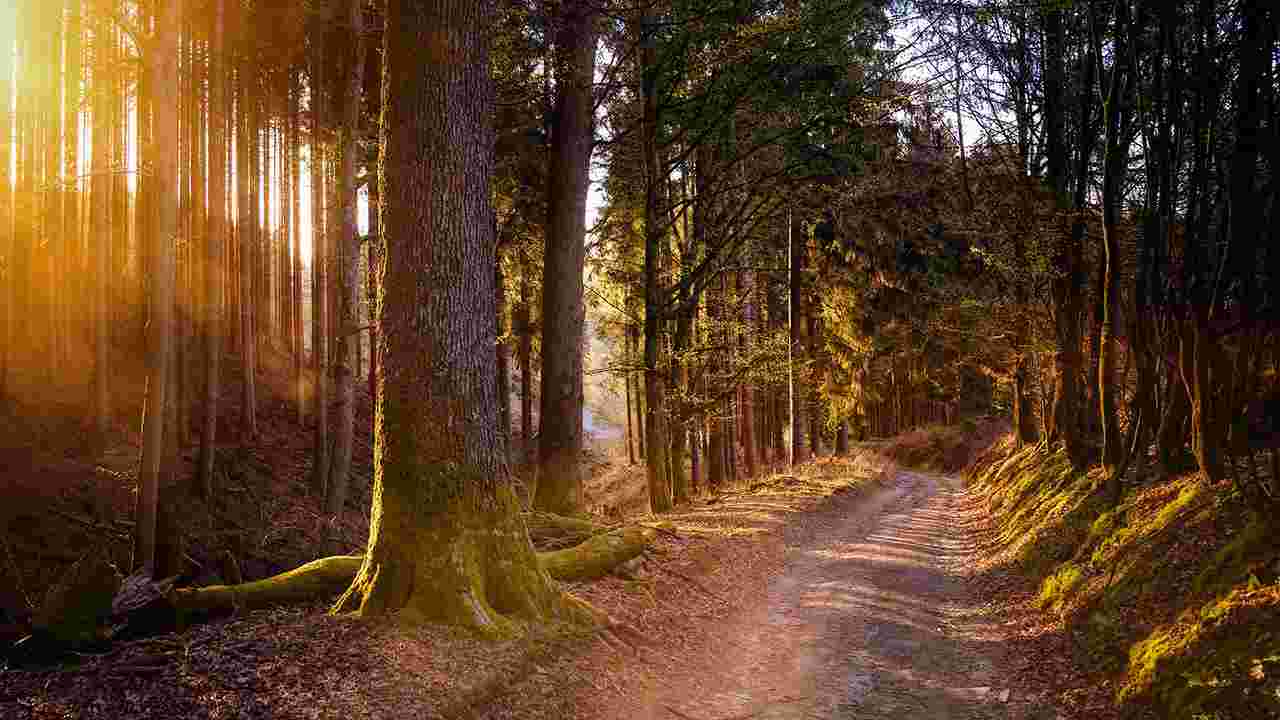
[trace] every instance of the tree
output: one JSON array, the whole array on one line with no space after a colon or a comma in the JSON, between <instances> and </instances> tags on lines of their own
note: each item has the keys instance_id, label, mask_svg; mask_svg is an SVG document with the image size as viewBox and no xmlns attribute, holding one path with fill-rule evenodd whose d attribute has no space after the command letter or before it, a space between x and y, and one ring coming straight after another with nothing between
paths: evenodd
<instances>
[{"instance_id":1,"label":"tree","mask_svg":"<svg viewBox=\"0 0 1280 720\"><path fill-rule=\"evenodd\" d=\"M256 155L258 143L254 115L250 108L255 101L253 87L256 83L256 75L251 58L247 29L249 23L241 7L241 38L245 43L237 70L237 95L235 101L237 205L238 217L236 230L240 263L240 346L242 379L240 435L249 441L257 436L256 417L256 378L257 328L255 283L256 271L255 262L258 239L258 228L255 218L256 206L255 197L256 177L252 171L252 156Z\"/></svg>"},{"instance_id":2,"label":"tree","mask_svg":"<svg viewBox=\"0 0 1280 720\"><path fill-rule=\"evenodd\" d=\"M559 7L554 58L556 93L552 115L550 166L547 176L547 225L544 260L541 393L538 478L534 504L535 508L566 515L582 510L583 380L585 219L592 141L593 87L598 19L595 0L567 0Z\"/></svg>"},{"instance_id":3,"label":"tree","mask_svg":"<svg viewBox=\"0 0 1280 720\"><path fill-rule=\"evenodd\" d=\"M381 364L375 422L375 489L368 549L358 575L334 608L373 616L397 612L407 619L457 623L494 635L510 628L509 615L529 618L568 617L573 607L538 565L517 502L497 422L494 271L496 247L489 183L493 165L493 88L488 74L489 43L486 31L493 19L494 2L389 0L385 13L379 179L384 253L377 317Z\"/></svg>"},{"instance_id":4,"label":"tree","mask_svg":"<svg viewBox=\"0 0 1280 720\"><path fill-rule=\"evenodd\" d=\"M343 91L343 117L338 149L340 156L339 198L342 216L336 263L338 301L335 308L338 335L334 368L334 387L337 404L332 465L327 483L325 506L328 514L337 515L342 509L346 498L354 446L356 351L361 336L358 327L359 286L358 277L360 242L356 218L358 189L355 182L359 147L358 137L362 105L361 94L363 79L364 46L363 13L361 0L347 0L347 26L355 41L344 60L346 73Z\"/></svg>"},{"instance_id":5,"label":"tree","mask_svg":"<svg viewBox=\"0 0 1280 720\"><path fill-rule=\"evenodd\" d=\"M148 334L150 359L147 400L143 420L143 443L135 526L135 564L150 572L156 569L156 523L165 426L167 393L173 342L172 323L174 304L174 247L178 226L177 196L170 191L157 196L157 221L148 240L154 261ZM170 0L161 6L157 21L156 42L149 48L148 69L156 101L154 165L158 187L173 188L177 182L178 100L177 43L182 0Z\"/></svg>"},{"instance_id":6,"label":"tree","mask_svg":"<svg viewBox=\"0 0 1280 720\"><path fill-rule=\"evenodd\" d=\"M220 379L220 363L223 350L223 287L224 249L227 244L226 191L226 153L228 100L226 86L230 71L225 34L225 0L214 0L210 32L211 44L210 80L208 112L209 174L209 207L206 237L205 356L205 393L198 484L209 500L212 496Z\"/></svg>"}]
</instances>

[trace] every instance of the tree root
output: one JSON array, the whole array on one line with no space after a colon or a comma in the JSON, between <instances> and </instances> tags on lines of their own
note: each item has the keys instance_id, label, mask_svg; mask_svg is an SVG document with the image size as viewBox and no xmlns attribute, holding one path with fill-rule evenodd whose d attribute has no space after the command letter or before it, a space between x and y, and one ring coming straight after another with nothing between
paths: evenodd
<instances>
[{"instance_id":1,"label":"tree root","mask_svg":"<svg viewBox=\"0 0 1280 720\"><path fill-rule=\"evenodd\" d=\"M522 513L531 538L537 550L550 550L566 548L579 544L594 536L607 532L614 528L583 519L564 516L542 511L534 511Z\"/></svg>"},{"instance_id":2,"label":"tree root","mask_svg":"<svg viewBox=\"0 0 1280 720\"><path fill-rule=\"evenodd\" d=\"M173 589L167 595L168 600L179 612L195 612L225 610L251 610L277 605L327 598L338 594L351 585L363 562L363 555L324 557L270 578L236 585L217 585L199 588ZM595 535L574 547L538 553L539 564L554 579L565 581L591 580L604 576L614 567L641 554L657 534L652 528L634 526Z\"/></svg>"},{"instance_id":3,"label":"tree root","mask_svg":"<svg viewBox=\"0 0 1280 720\"><path fill-rule=\"evenodd\" d=\"M604 576L618 565L640 555L656 536L657 532L650 527L632 526L592 537L581 544L567 549L538 553L539 563L553 578L564 581L592 580Z\"/></svg>"}]
</instances>

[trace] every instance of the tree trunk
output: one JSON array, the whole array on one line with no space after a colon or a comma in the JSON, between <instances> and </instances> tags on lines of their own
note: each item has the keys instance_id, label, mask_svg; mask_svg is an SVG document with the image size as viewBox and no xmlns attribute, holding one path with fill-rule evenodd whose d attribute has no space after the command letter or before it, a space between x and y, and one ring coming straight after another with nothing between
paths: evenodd
<instances>
[{"instance_id":1,"label":"tree trunk","mask_svg":"<svg viewBox=\"0 0 1280 720\"><path fill-rule=\"evenodd\" d=\"M645 244L643 273L644 279L644 347L647 459L647 478L651 507L654 512L669 512L673 505L672 487L667 472L667 449L665 394L659 360L659 333L664 305L658 270L662 245L663 214L660 205L660 193L664 181L657 148L658 119L657 84L659 69L657 61L657 22L645 12L640 17L641 63L641 92L643 103L643 116L641 140L645 177Z\"/></svg>"},{"instance_id":2,"label":"tree trunk","mask_svg":"<svg viewBox=\"0 0 1280 720\"><path fill-rule=\"evenodd\" d=\"M822 426L823 422L818 387L820 383L818 376L819 335L817 318L814 312L815 298L810 297L805 302L805 349L811 364L809 372L805 374L805 390L809 420L809 457L817 459L822 454Z\"/></svg>"},{"instance_id":3,"label":"tree trunk","mask_svg":"<svg viewBox=\"0 0 1280 720\"><path fill-rule=\"evenodd\" d=\"M803 347L802 329L805 317L802 300L803 294L803 279L802 272L805 260L805 238L796 236L799 218L793 217L790 208L788 214L789 272L789 304L788 308L789 338L788 370L791 419L791 443L789 465L793 466L804 461L804 389L796 387L798 374L796 369Z\"/></svg>"},{"instance_id":4,"label":"tree trunk","mask_svg":"<svg viewBox=\"0 0 1280 720\"><path fill-rule=\"evenodd\" d=\"M209 208L207 229L205 278L206 288L205 392L198 485L206 500L212 500L214 459L217 445L216 433L220 387L220 363L223 346L223 249L227 239L226 204L226 134L227 102L226 83L229 73L225 40L225 0L214 0L211 33L208 122L209 166Z\"/></svg>"},{"instance_id":5,"label":"tree trunk","mask_svg":"<svg viewBox=\"0 0 1280 720\"><path fill-rule=\"evenodd\" d=\"M254 292L256 267L254 262L257 239L252 203L253 194L251 187L253 180L251 156L257 143L249 109L252 102L249 81L252 71L247 63L242 62L238 70L238 96L236 101L237 151L236 176L238 188L238 215L237 232L239 255L240 348L242 381L241 388L241 422L240 431L242 440L252 440L256 435L256 375L254 314L255 298Z\"/></svg>"},{"instance_id":6,"label":"tree trunk","mask_svg":"<svg viewBox=\"0 0 1280 720\"><path fill-rule=\"evenodd\" d=\"M691 498L689 477L686 473L684 463L688 447L688 413L682 405L672 411L673 424L670 435L670 480L672 488L673 500L676 504L687 503ZM684 387L688 371L681 359L681 354L687 350L690 343L692 328L691 310L680 309L676 321L676 329L673 339L673 354L669 377L670 388L678 389Z\"/></svg>"},{"instance_id":7,"label":"tree trunk","mask_svg":"<svg viewBox=\"0 0 1280 720\"><path fill-rule=\"evenodd\" d=\"M356 355L361 336L358 330L360 238L357 225L358 191L356 184L359 126L362 103L364 48L363 7L360 0L348 0L347 21L355 41L345 61L343 109L344 115L339 144L340 161L338 190L342 216L337 256L336 355L334 365L336 416L333 456L326 494L326 513L338 515L344 507L349 484L354 445Z\"/></svg>"},{"instance_id":8,"label":"tree trunk","mask_svg":"<svg viewBox=\"0 0 1280 720\"><path fill-rule=\"evenodd\" d=\"M748 382L744 382L740 387L739 393L741 413L741 440L744 452L744 470L747 478L754 478L758 473L757 462L755 399L755 388ZM757 293L755 273L749 269L740 273L739 286L744 299L744 328L739 343L743 358L749 357L748 333L756 327L756 297ZM749 265L753 259L749 255L746 260Z\"/></svg>"},{"instance_id":9,"label":"tree trunk","mask_svg":"<svg viewBox=\"0 0 1280 720\"><path fill-rule=\"evenodd\" d=\"M522 247L519 252L521 277L520 282L520 300L515 320L519 336L517 351L520 379L521 408L520 463L529 461L528 455L532 444L532 426L533 408L532 350L531 295L529 275L532 271L525 252Z\"/></svg>"},{"instance_id":10,"label":"tree trunk","mask_svg":"<svg viewBox=\"0 0 1280 720\"><path fill-rule=\"evenodd\" d=\"M15 314L15 307L18 300L17 254L18 248L14 218L14 191L9 170L13 150L11 139L14 132L14 115L7 101L0 108L0 158L5 170L0 176L0 255L5 259L0 269L0 405L4 404L8 389L9 370L13 363ZM19 26L16 8L12 3L0 4L0 97L9 98L13 96L12 70L15 44L14 30ZM111 275L104 273L96 280L105 284ZM101 74L95 72L94 84L97 91ZM107 84L99 89L108 99ZM95 104L94 119L98 122L98 108ZM96 334L99 330L95 326L95 359L97 346ZM106 312L105 302L100 310Z\"/></svg>"},{"instance_id":11,"label":"tree trunk","mask_svg":"<svg viewBox=\"0 0 1280 720\"><path fill-rule=\"evenodd\" d=\"M175 194L159 193L155 199L158 211L155 231L148 239L154 263L150 297L151 313L148 330L151 365L149 369L147 401L143 421L143 443L135 519L135 565L153 572L156 568L156 535L161 455L164 447L164 427L166 415L166 392L169 382L174 296L174 238L177 232L178 209ZM178 100L177 43L182 0L164 3L157 21L156 39L150 50L148 70L155 99L155 157L151 159L159 187L174 187L177 182L177 106Z\"/></svg>"},{"instance_id":12,"label":"tree trunk","mask_svg":"<svg viewBox=\"0 0 1280 720\"><path fill-rule=\"evenodd\" d=\"M625 427L625 438L629 465L636 465L635 446L633 440L632 407L632 385L631 376L632 374L628 368L623 374L625 393L626 414ZM630 362L629 353L625 362Z\"/></svg>"},{"instance_id":13,"label":"tree trunk","mask_svg":"<svg viewBox=\"0 0 1280 720\"><path fill-rule=\"evenodd\" d=\"M95 63L92 80L92 123L90 244L93 261L93 371L94 449L105 449L112 410L110 388L109 345L110 306L109 285L112 270L111 195L113 188L110 153L112 145L108 127L113 97L105 68L110 54L110 34L100 27L93 35L93 54ZM5 177L0 180L0 239L9 236L10 225L5 194L8 186L8 173L4 172ZM0 160L8 170L9 148L8 107L0 111ZM9 98L7 61L10 47L7 39L0 35L0 53L5 56L0 62L0 98ZM7 342L5 318L0 317L0 345ZM0 313L8 313L9 303L4 302ZM3 396L3 379L0 377L0 396ZM3 374L3 360L0 360L0 374ZM6 277L6 286L13 282Z\"/></svg>"},{"instance_id":14,"label":"tree trunk","mask_svg":"<svg viewBox=\"0 0 1280 720\"><path fill-rule=\"evenodd\" d=\"M302 283L303 275L301 255L301 143L299 128L301 121L300 86L298 73L295 69L290 76L290 96L288 112L289 152L289 173L291 177L291 188L290 207L292 232L291 287L291 329L293 336L293 375L296 419L299 426L304 423L306 415L304 361L304 332L302 310ZM374 205L374 195L370 194L370 202Z\"/></svg>"},{"instance_id":15,"label":"tree trunk","mask_svg":"<svg viewBox=\"0 0 1280 720\"><path fill-rule=\"evenodd\" d=\"M388 1L385 11L380 169L385 247L383 300L378 317L383 366L375 434L375 496L367 553L355 580L334 608L369 615L397 613L402 620L454 622L488 634L503 634L514 628L504 615L538 618L570 615L573 608L538 564L516 501L497 423L493 273L496 253L489 183L493 167L493 87L489 74L488 29L494 19L494 3Z\"/></svg>"},{"instance_id":16,"label":"tree trunk","mask_svg":"<svg viewBox=\"0 0 1280 720\"><path fill-rule=\"evenodd\" d=\"M511 463L511 424L510 351L507 343L505 278L502 268L501 254L495 264L495 324L498 341L496 346L497 378L496 376L499 408L498 415L500 432L505 436L503 446L507 452L506 462Z\"/></svg>"},{"instance_id":17,"label":"tree trunk","mask_svg":"<svg viewBox=\"0 0 1280 720\"><path fill-rule=\"evenodd\" d=\"M592 0L567 0L560 4L553 59L556 87L547 189L548 214L544 259L541 392L540 397L539 465L534 508L566 515L580 512L584 504L581 459L583 447L583 340L585 313L583 278L585 255L585 216L593 126L593 86L597 32L596 6Z\"/></svg>"},{"instance_id":18,"label":"tree trunk","mask_svg":"<svg viewBox=\"0 0 1280 720\"><path fill-rule=\"evenodd\" d=\"M58 313L58 354L62 362L71 363L71 339L80 337L79 325L81 321L79 313L75 312L79 302L85 295L79 261L80 246L82 239L80 209L80 189L78 165L78 150L80 142L79 118L81 109L82 59L81 0L66 0L65 27L66 39L62 75L64 90L62 99L64 116L62 127L63 160L61 200L62 210L60 238L62 247L59 271L62 275Z\"/></svg>"},{"instance_id":19,"label":"tree trunk","mask_svg":"<svg viewBox=\"0 0 1280 720\"><path fill-rule=\"evenodd\" d=\"M310 186L312 251L311 256L312 284L311 291L312 319L313 411L315 425L314 430L312 470L312 488L322 497L327 497L330 466L328 359L329 334L328 317L328 286L326 270L328 256L325 200L326 175L324 170L323 117L323 48L317 48L312 59L310 109L311 120L310 155L309 160L311 180Z\"/></svg>"},{"instance_id":20,"label":"tree trunk","mask_svg":"<svg viewBox=\"0 0 1280 720\"><path fill-rule=\"evenodd\" d=\"M370 181L368 185L368 223L369 233L367 253L367 277L366 281L368 304L369 338L368 392L371 406L376 407L376 387L379 364L377 349L378 345L376 322L379 283L378 260L381 255L381 231L379 223L381 202L376 182Z\"/></svg>"},{"instance_id":21,"label":"tree trunk","mask_svg":"<svg viewBox=\"0 0 1280 720\"><path fill-rule=\"evenodd\" d=\"M1117 231L1119 206L1127 163L1128 143L1121 135L1127 134L1122 122L1123 105L1128 102L1129 74L1125 67L1127 63L1125 5L1118 4L1116 52L1112 67L1108 93L1104 101L1105 129L1103 164L1102 221L1104 258L1102 286L1095 291L1101 295L1102 318L1099 339L1099 359L1096 378L1099 401L1099 420L1102 431L1102 462L1112 500L1118 502L1120 494L1119 470L1124 452L1116 396L1116 326L1119 303L1120 246ZM1101 42L1095 39L1095 48Z\"/></svg>"}]
</instances>

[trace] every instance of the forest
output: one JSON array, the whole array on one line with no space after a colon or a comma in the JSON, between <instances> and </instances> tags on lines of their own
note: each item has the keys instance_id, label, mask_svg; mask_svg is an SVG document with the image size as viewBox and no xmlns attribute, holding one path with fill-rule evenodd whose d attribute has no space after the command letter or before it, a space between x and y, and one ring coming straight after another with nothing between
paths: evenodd
<instances>
[{"instance_id":1,"label":"forest","mask_svg":"<svg viewBox=\"0 0 1280 720\"><path fill-rule=\"evenodd\" d=\"M1267 0L17 0L0 4L0 718L567 718L1280 718L1280 7Z\"/></svg>"}]
</instances>

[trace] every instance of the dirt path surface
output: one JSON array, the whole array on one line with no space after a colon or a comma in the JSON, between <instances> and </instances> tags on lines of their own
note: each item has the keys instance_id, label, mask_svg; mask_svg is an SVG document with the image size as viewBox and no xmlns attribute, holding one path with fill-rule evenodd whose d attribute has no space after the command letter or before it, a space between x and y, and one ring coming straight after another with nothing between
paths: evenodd
<instances>
[{"instance_id":1,"label":"dirt path surface","mask_svg":"<svg viewBox=\"0 0 1280 720\"><path fill-rule=\"evenodd\" d=\"M616 716L689 720L800 718L1037 718L1034 706L1001 684L1004 661L999 645L990 641L962 577L975 546L969 524L962 522L964 494L957 479L900 470L886 487L821 514L809 525L788 533L785 565L760 598L709 629L702 646L649 682L639 707L616 708Z\"/></svg>"}]
</instances>

